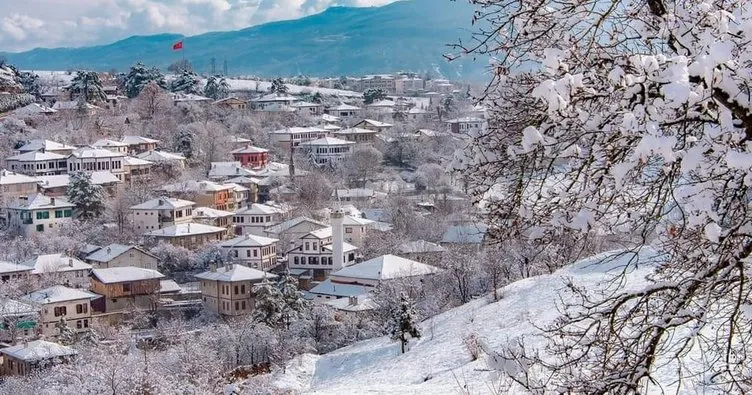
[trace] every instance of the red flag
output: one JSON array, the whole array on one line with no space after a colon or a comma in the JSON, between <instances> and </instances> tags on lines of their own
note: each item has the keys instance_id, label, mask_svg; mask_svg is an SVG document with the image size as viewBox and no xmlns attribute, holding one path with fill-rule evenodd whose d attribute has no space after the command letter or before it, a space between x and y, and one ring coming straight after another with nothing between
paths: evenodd
<instances>
[{"instance_id":1,"label":"red flag","mask_svg":"<svg viewBox=\"0 0 752 395\"><path fill-rule=\"evenodd\" d=\"M180 42L175 43L172 48L174 50L182 50L183 48L183 41L178 41Z\"/></svg>"}]
</instances>

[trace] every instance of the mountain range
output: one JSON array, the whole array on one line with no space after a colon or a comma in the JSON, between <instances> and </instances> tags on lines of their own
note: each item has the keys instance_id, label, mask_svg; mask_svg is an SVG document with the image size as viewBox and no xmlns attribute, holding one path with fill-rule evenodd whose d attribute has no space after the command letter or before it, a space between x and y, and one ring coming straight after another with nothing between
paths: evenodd
<instances>
[{"instance_id":1,"label":"mountain range","mask_svg":"<svg viewBox=\"0 0 752 395\"><path fill-rule=\"evenodd\" d=\"M145 36L133 36L110 44L78 48L33 49L25 52L0 54L21 69L48 70L91 69L105 71L113 70L124 71L137 61L164 69L184 55L200 73L211 73L211 59L215 57L217 73L221 71L226 60L229 75L254 75L267 77L297 75L322 76L356 75L396 71L429 72L457 79L474 79L481 75L487 63L481 60L463 59L451 62L446 61L442 55L452 51L448 45L470 37L473 9L467 2L450 0L403 0L380 7L332 7L320 13L299 19L269 23L235 31L207 33L188 37L176 34L164 34ZM183 52L172 51L172 44L181 40L185 43Z\"/></svg>"}]
</instances>

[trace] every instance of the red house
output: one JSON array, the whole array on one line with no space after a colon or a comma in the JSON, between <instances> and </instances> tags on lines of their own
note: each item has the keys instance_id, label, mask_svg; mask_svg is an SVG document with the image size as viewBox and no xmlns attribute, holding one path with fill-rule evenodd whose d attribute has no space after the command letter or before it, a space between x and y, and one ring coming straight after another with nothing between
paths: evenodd
<instances>
[{"instance_id":1,"label":"red house","mask_svg":"<svg viewBox=\"0 0 752 395\"><path fill-rule=\"evenodd\" d=\"M239 161L243 167L256 168L261 168L265 166L269 163L269 150L249 145L248 145L243 148L237 149L231 152L235 161Z\"/></svg>"}]
</instances>

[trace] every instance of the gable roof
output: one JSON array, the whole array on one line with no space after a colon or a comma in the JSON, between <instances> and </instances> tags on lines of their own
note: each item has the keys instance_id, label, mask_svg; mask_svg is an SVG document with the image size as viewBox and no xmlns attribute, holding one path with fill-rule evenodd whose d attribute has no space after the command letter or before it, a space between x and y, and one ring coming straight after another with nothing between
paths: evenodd
<instances>
[{"instance_id":1,"label":"gable roof","mask_svg":"<svg viewBox=\"0 0 752 395\"><path fill-rule=\"evenodd\" d=\"M151 165L154 163L153 162L142 159L135 157L129 156L127 156L123 158L123 165L126 166L134 166Z\"/></svg>"},{"instance_id":2,"label":"gable roof","mask_svg":"<svg viewBox=\"0 0 752 395\"><path fill-rule=\"evenodd\" d=\"M40 304L64 302L77 300L98 298L99 295L79 289L71 288L60 285L56 285L51 287L36 291L22 297L22 300Z\"/></svg>"},{"instance_id":3,"label":"gable roof","mask_svg":"<svg viewBox=\"0 0 752 395\"><path fill-rule=\"evenodd\" d=\"M128 145L124 143L117 141L106 139L100 139L91 144L93 148L94 147L127 147Z\"/></svg>"},{"instance_id":4,"label":"gable roof","mask_svg":"<svg viewBox=\"0 0 752 395\"><path fill-rule=\"evenodd\" d=\"M69 208L74 208L75 205L60 197L56 198L46 196L40 193L36 193L24 198L18 198L8 205L9 209L33 210L40 209Z\"/></svg>"},{"instance_id":5,"label":"gable roof","mask_svg":"<svg viewBox=\"0 0 752 395\"><path fill-rule=\"evenodd\" d=\"M332 137L325 137L317 139L310 141L301 143L300 145L311 146L321 146L342 145L350 145L355 144L355 142L349 141L344 140Z\"/></svg>"},{"instance_id":6,"label":"gable roof","mask_svg":"<svg viewBox=\"0 0 752 395\"><path fill-rule=\"evenodd\" d=\"M227 232L226 228L212 226L199 223L185 223L175 225L165 228L155 230L145 234L146 236L161 237L180 237Z\"/></svg>"},{"instance_id":7,"label":"gable roof","mask_svg":"<svg viewBox=\"0 0 752 395\"><path fill-rule=\"evenodd\" d=\"M6 170L0 170L0 185L8 185L28 183L36 183L36 179L32 177L23 174L10 171Z\"/></svg>"},{"instance_id":8,"label":"gable roof","mask_svg":"<svg viewBox=\"0 0 752 395\"><path fill-rule=\"evenodd\" d=\"M265 279L263 278L271 279L278 278L274 274L251 268L237 264L225 266L216 269L216 271L208 271L195 275L196 278L205 280L222 281L257 281Z\"/></svg>"},{"instance_id":9,"label":"gable roof","mask_svg":"<svg viewBox=\"0 0 752 395\"><path fill-rule=\"evenodd\" d=\"M470 225L455 225L448 228L445 232L442 237L441 243L466 244L482 244L488 229L488 226L484 224L472 224Z\"/></svg>"},{"instance_id":10,"label":"gable roof","mask_svg":"<svg viewBox=\"0 0 752 395\"><path fill-rule=\"evenodd\" d=\"M127 252L134 249L142 253L150 256L156 258L153 254L137 246L133 246L118 244L111 244L101 248L86 256L86 259L90 261L100 262L104 263L109 262Z\"/></svg>"},{"instance_id":11,"label":"gable roof","mask_svg":"<svg viewBox=\"0 0 752 395\"><path fill-rule=\"evenodd\" d=\"M201 181L189 180L183 182L167 185L162 187L162 190L170 192L214 192L232 189L233 186L226 184L220 184L213 181L205 180Z\"/></svg>"},{"instance_id":12,"label":"gable roof","mask_svg":"<svg viewBox=\"0 0 752 395\"><path fill-rule=\"evenodd\" d=\"M209 207L197 207L193 211L194 218L219 218L231 216L235 213L216 209Z\"/></svg>"},{"instance_id":13,"label":"gable roof","mask_svg":"<svg viewBox=\"0 0 752 395\"><path fill-rule=\"evenodd\" d=\"M118 152L114 152L103 148L87 147L82 147L77 149L72 152L72 157L79 158L103 158L120 157L124 157L125 154Z\"/></svg>"},{"instance_id":14,"label":"gable roof","mask_svg":"<svg viewBox=\"0 0 752 395\"><path fill-rule=\"evenodd\" d=\"M5 274L25 272L29 272L33 269L28 266L5 261L0 261L0 274Z\"/></svg>"},{"instance_id":15,"label":"gable roof","mask_svg":"<svg viewBox=\"0 0 752 395\"><path fill-rule=\"evenodd\" d=\"M38 274L60 272L84 270L90 270L92 266L78 259L58 253L59 254L49 254L39 255L36 257L22 263L24 265L33 268L32 274Z\"/></svg>"},{"instance_id":16,"label":"gable roof","mask_svg":"<svg viewBox=\"0 0 752 395\"><path fill-rule=\"evenodd\" d=\"M192 206L196 204L191 201L179 199L170 198L166 197L159 197L134 206L129 207L132 210L151 210L174 209Z\"/></svg>"},{"instance_id":17,"label":"gable roof","mask_svg":"<svg viewBox=\"0 0 752 395\"><path fill-rule=\"evenodd\" d=\"M433 274L440 272L439 268L408 259L393 255L385 255L363 262L348 266L330 274L332 278L345 278L375 280L379 281L400 278Z\"/></svg>"},{"instance_id":18,"label":"gable roof","mask_svg":"<svg viewBox=\"0 0 752 395\"><path fill-rule=\"evenodd\" d=\"M0 353L4 354L17 359L29 362L45 360L61 357L66 357L76 355L77 351L70 347L61 345L57 343L41 340L36 340L26 343L22 343L2 349L0 349Z\"/></svg>"},{"instance_id":19,"label":"gable roof","mask_svg":"<svg viewBox=\"0 0 752 395\"><path fill-rule=\"evenodd\" d=\"M245 147L241 148L231 151L231 154L252 153L265 153L270 152L266 149L250 145L246 145Z\"/></svg>"},{"instance_id":20,"label":"gable roof","mask_svg":"<svg viewBox=\"0 0 752 395\"><path fill-rule=\"evenodd\" d=\"M228 248L243 247L256 247L267 246L275 243L279 241L278 239L259 236L247 234L243 236L224 241L218 244L219 246Z\"/></svg>"},{"instance_id":21,"label":"gable roof","mask_svg":"<svg viewBox=\"0 0 752 395\"><path fill-rule=\"evenodd\" d=\"M136 158L146 160L153 162L159 162L182 161L186 159L186 158L180 154L161 151L147 151L136 155Z\"/></svg>"},{"instance_id":22,"label":"gable roof","mask_svg":"<svg viewBox=\"0 0 752 395\"><path fill-rule=\"evenodd\" d=\"M30 104L12 111L11 113L17 116L33 115L40 114L52 114L58 111L54 109L37 103L32 103Z\"/></svg>"},{"instance_id":23,"label":"gable roof","mask_svg":"<svg viewBox=\"0 0 752 395\"><path fill-rule=\"evenodd\" d=\"M236 214L241 215L265 215L278 214L283 212L279 209L278 208L263 204L253 203L250 207L242 211L237 212Z\"/></svg>"},{"instance_id":24,"label":"gable roof","mask_svg":"<svg viewBox=\"0 0 752 395\"><path fill-rule=\"evenodd\" d=\"M332 134L336 135L340 135L363 134L376 134L379 132L375 130L353 127L354 128L350 128L333 131Z\"/></svg>"},{"instance_id":25,"label":"gable roof","mask_svg":"<svg viewBox=\"0 0 752 395\"><path fill-rule=\"evenodd\" d=\"M398 246L398 251L403 254L418 253L445 252L446 252L446 249L438 244L429 242L424 240L419 240L417 241L412 241L404 243Z\"/></svg>"},{"instance_id":26,"label":"gable roof","mask_svg":"<svg viewBox=\"0 0 752 395\"><path fill-rule=\"evenodd\" d=\"M329 110L342 111L356 110L360 110L361 108L359 107L343 103L333 107L330 107Z\"/></svg>"},{"instance_id":27,"label":"gable roof","mask_svg":"<svg viewBox=\"0 0 752 395\"><path fill-rule=\"evenodd\" d=\"M36 177L37 182L41 188L53 188L67 186L70 184L70 174L62 174L60 175L49 175ZM101 185L119 183L122 181L109 171L95 171L90 173L92 183L95 185Z\"/></svg>"},{"instance_id":28,"label":"gable roof","mask_svg":"<svg viewBox=\"0 0 752 395\"><path fill-rule=\"evenodd\" d=\"M20 152L25 152L43 150L47 151L64 150L71 150L75 149L75 147L67 145L53 141L44 139L33 139L26 144L17 149Z\"/></svg>"},{"instance_id":29,"label":"gable roof","mask_svg":"<svg viewBox=\"0 0 752 395\"><path fill-rule=\"evenodd\" d=\"M328 226L325 223L311 219L311 218L301 216L301 217L294 218L283 222L279 224L266 228L265 232L270 233L279 234L302 223L308 223L318 228L324 228Z\"/></svg>"},{"instance_id":30,"label":"gable roof","mask_svg":"<svg viewBox=\"0 0 752 395\"><path fill-rule=\"evenodd\" d=\"M153 139L141 136L133 135L125 135L121 140L121 142L128 145L149 144L159 143L160 140Z\"/></svg>"},{"instance_id":31,"label":"gable roof","mask_svg":"<svg viewBox=\"0 0 752 395\"><path fill-rule=\"evenodd\" d=\"M356 126L364 123L374 127L381 128L387 128L395 126L393 125L388 123L382 122L375 120L369 119L365 119L363 120L354 126Z\"/></svg>"},{"instance_id":32,"label":"gable roof","mask_svg":"<svg viewBox=\"0 0 752 395\"><path fill-rule=\"evenodd\" d=\"M312 294L329 295L339 297L345 297L361 295L368 293L373 288L366 286L360 285L333 283L330 278L313 287L309 292Z\"/></svg>"},{"instance_id":33,"label":"gable roof","mask_svg":"<svg viewBox=\"0 0 752 395\"><path fill-rule=\"evenodd\" d=\"M139 281L154 279L161 279L166 277L159 272L155 270L141 268L137 267L129 266L127 267L118 267L98 269L92 270L92 276L94 277L104 284Z\"/></svg>"},{"instance_id":34,"label":"gable roof","mask_svg":"<svg viewBox=\"0 0 752 395\"><path fill-rule=\"evenodd\" d=\"M67 159L68 156L63 155L52 152L33 151L29 151L17 155L11 156L6 158L6 160L25 161L41 161L56 160Z\"/></svg>"},{"instance_id":35,"label":"gable roof","mask_svg":"<svg viewBox=\"0 0 752 395\"><path fill-rule=\"evenodd\" d=\"M250 170L243 168L240 162L236 161L230 162L212 162L211 167L209 173L209 177L223 177L246 176L254 176L257 174Z\"/></svg>"}]
</instances>

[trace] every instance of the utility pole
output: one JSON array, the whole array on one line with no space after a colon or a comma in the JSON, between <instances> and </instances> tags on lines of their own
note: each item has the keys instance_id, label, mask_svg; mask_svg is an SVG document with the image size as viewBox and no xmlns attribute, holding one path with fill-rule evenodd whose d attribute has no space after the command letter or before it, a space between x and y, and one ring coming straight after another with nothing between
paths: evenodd
<instances>
[{"instance_id":1,"label":"utility pole","mask_svg":"<svg viewBox=\"0 0 752 395\"><path fill-rule=\"evenodd\" d=\"M217 58L213 57L211 59L211 73L212 75L216 75L216 59Z\"/></svg>"}]
</instances>

